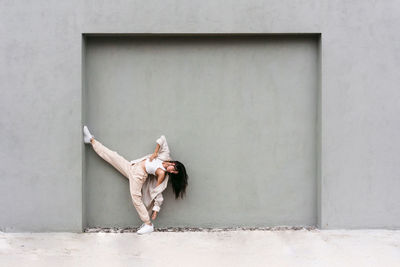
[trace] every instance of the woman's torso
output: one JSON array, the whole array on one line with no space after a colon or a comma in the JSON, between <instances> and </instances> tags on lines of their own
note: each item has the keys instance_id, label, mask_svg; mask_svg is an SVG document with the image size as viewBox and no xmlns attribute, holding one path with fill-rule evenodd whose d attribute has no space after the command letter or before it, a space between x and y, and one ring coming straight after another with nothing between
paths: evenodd
<instances>
[{"instance_id":1,"label":"woman's torso","mask_svg":"<svg viewBox=\"0 0 400 267\"><path fill-rule=\"evenodd\" d=\"M140 164L140 167L147 173L153 175L157 175L155 174L157 170L158 169L162 169L163 171L167 170L163 167L162 162L164 162L158 159L154 159L151 161L147 158L136 164Z\"/></svg>"}]
</instances>

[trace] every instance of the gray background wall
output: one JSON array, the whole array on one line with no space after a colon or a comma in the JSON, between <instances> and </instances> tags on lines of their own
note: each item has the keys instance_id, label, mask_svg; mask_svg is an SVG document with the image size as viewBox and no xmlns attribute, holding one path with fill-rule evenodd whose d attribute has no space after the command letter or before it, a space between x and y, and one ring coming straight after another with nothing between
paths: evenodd
<instances>
[{"instance_id":1,"label":"gray background wall","mask_svg":"<svg viewBox=\"0 0 400 267\"><path fill-rule=\"evenodd\" d=\"M166 135L173 158L180 160L186 165L190 177L187 197L183 200L174 200L171 188L164 193L164 202L156 226L206 226L211 227L293 225L315 225L317 221L317 190L316 184L317 141L318 39L314 36L229 36L88 37L86 43L85 64L86 96L84 103L85 121L103 144L131 160L153 152L156 139L162 134ZM87 145L86 156L85 194L87 226L125 226L140 225L140 221L130 199L128 181L99 157Z\"/></svg>"},{"instance_id":2,"label":"gray background wall","mask_svg":"<svg viewBox=\"0 0 400 267\"><path fill-rule=\"evenodd\" d=\"M0 204L0 230L5 231L81 231L83 226L83 163L84 148L81 142L82 104L82 33L321 33L321 93L319 101L320 119L320 142L318 225L323 228L399 228L400 210L399 178L400 168L398 153L400 146L398 135L400 128L398 116L400 109L399 74L400 21L398 1L254 1L232 1L229 5L224 1L119 1L107 2L74 0L66 2L52 1L0 1L0 54L1 58L0 73L1 102L0 109Z\"/></svg>"}]
</instances>

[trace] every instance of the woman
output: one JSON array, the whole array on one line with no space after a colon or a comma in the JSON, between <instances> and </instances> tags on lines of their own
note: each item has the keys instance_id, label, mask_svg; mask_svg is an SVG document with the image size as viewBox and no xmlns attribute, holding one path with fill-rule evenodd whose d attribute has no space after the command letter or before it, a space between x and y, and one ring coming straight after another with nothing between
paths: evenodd
<instances>
[{"instance_id":1,"label":"woman","mask_svg":"<svg viewBox=\"0 0 400 267\"><path fill-rule=\"evenodd\" d=\"M151 220L155 220L160 209L163 199L162 193L165 189L170 178L176 200L180 196L182 199L186 191L188 177L184 166L180 161L171 161L169 148L164 135L157 139L157 145L154 153L132 161L128 161L116 152L109 149L96 140L85 125L83 128L84 139L84 143L91 144L95 152L106 161L116 168L120 172L129 179L131 197L134 205L143 223L137 233L142 234L149 233L154 231L154 227L150 220L149 211L153 211ZM154 179L149 178L154 176Z\"/></svg>"}]
</instances>

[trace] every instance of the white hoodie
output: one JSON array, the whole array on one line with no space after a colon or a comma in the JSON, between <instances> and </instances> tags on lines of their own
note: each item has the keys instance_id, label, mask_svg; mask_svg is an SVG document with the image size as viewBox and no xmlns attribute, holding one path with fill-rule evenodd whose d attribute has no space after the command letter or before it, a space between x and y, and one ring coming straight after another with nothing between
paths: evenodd
<instances>
[{"instance_id":1,"label":"white hoodie","mask_svg":"<svg viewBox=\"0 0 400 267\"><path fill-rule=\"evenodd\" d=\"M153 175L149 174L145 182L142 187L142 198L143 202L147 209L150 215L152 210L159 212L164 199L162 193L166 189L168 182L169 176L167 172L163 181L160 185L156 186L157 184L157 177ZM170 151L166 139L164 135L163 135L155 141L160 145L160 147L157 158L163 161L168 161L172 160L170 156ZM150 154L138 159L130 161L131 165L138 163L145 159L149 158L153 154Z\"/></svg>"}]
</instances>

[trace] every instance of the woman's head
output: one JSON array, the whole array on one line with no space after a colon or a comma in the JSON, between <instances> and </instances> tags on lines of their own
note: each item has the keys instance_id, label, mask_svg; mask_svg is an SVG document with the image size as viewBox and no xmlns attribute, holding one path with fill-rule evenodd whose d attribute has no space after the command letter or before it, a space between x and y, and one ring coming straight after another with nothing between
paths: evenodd
<instances>
[{"instance_id":1,"label":"woman's head","mask_svg":"<svg viewBox=\"0 0 400 267\"><path fill-rule=\"evenodd\" d=\"M186 188L188 184L187 179L188 181L188 175L187 175L185 167L181 162L177 161L169 161L175 165L172 165L167 167L167 171L169 175L173 190L176 199L180 196L182 199L186 191Z\"/></svg>"}]
</instances>

